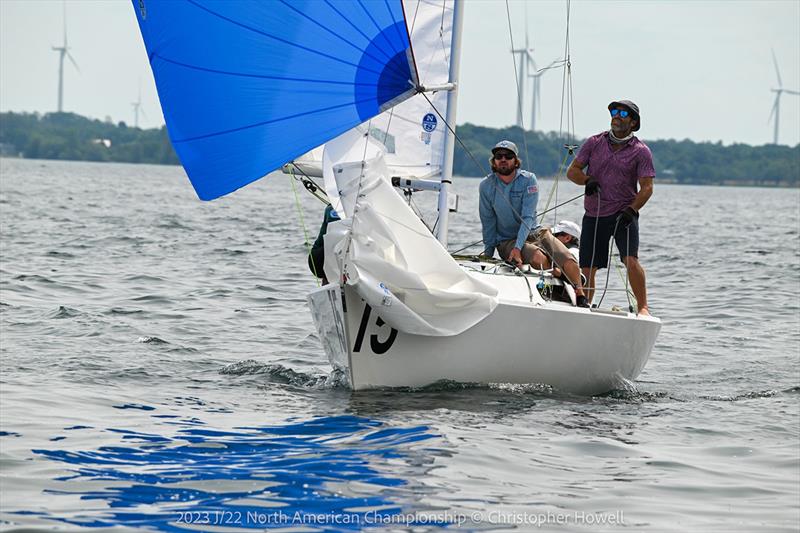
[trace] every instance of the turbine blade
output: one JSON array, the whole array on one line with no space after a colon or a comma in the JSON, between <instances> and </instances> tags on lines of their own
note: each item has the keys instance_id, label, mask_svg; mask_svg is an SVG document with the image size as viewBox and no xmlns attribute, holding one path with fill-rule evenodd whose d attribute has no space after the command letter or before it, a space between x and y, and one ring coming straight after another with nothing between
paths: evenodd
<instances>
[{"instance_id":1,"label":"turbine blade","mask_svg":"<svg viewBox=\"0 0 800 533\"><path fill-rule=\"evenodd\" d=\"M773 62L775 68L778 81L778 84L779 88L782 88L782 82L779 70L778 65L774 51L774 49L771 49Z\"/></svg>"},{"instance_id":2,"label":"turbine blade","mask_svg":"<svg viewBox=\"0 0 800 533\"><path fill-rule=\"evenodd\" d=\"M776 98L767 121L768 125L772 120L772 119L775 114L778 107L779 103L778 103L780 95L780 91L776 94Z\"/></svg>"},{"instance_id":3,"label":"turbine blade","mask_svg":"<svg viewBox=\"0 0 800 533\"><path fill-rule=\"evenodd\" d=\"M67 51L66 54L71 63L72 63L78 72L79 73L81 73L80 69L78 65L72 55Z\"/></svg>"},{"instance_id":4,"label":"turbine blade","mask_svg":"<svg viewBox=\"0 0 800 533\"><path fill-rule=\"evenodd\" d=\"M800 91L787 90L785 89L782 91L793 95L800 95Z\"/></svg>"},{"instance_id":5,"label":"turbine blade","mask_svg":"<svg viewBox=\"0 0 800 533\"><path fill-rule=\"evenodd\" d=\"M63 10L62 14L63 28L63 44L64 48L67 48L67 37L66 14L66 0L64 0L62 3Z\"/></svg>"},{"instance_id":6,"label":"turbine blade","mask_svg":"<svg viewBox=\"0 0 800 533\"><path fill-rule=\"evenodd\" d=\"M143 107L140 107L139 110L142 115L144 118L148 118L148 117Z\"/></svg>"}]
</instances>

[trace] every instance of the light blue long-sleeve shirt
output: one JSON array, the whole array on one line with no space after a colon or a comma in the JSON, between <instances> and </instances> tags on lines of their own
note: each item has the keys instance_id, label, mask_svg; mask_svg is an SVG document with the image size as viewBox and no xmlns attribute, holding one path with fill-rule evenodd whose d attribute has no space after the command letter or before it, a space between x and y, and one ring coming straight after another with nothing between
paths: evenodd
<instances>
[{"instance_id":1,"label":"light blue long-sleeve shirt","mask_svg":"<svg viewBox=\"0 0 800 533\"><path fill-rule=\"evenodd\" d=\"M516 177L507 185L494 173L483 179L479 187L479 211L482 227L484 247L484 254L491 257L498 243L507 240L516 239L516 247L521 250L528 236L536 227L538 195L538 184L535 174L524 170L517 170Z\"/></svg>"}]
</instances>

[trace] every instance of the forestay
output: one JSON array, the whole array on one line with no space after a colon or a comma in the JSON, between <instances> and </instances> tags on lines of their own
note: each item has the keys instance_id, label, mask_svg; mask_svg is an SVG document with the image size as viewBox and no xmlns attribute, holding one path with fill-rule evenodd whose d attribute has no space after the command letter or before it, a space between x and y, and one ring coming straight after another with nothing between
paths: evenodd
<instances>
[{"instance_id":1,"label":"forestay","mask_svg":"<svg viewBox=\"0 0 800 533\"><path fill-rule=\"evenodd\" d=\"M417 81L401 0L367 2L303 0L264 2L257 0L217 1L209 0L132 0L157 87L170 139L200 199L209 200L231 192L259 178L287 162L413 95Z\"/></svg>"}]
</instances>

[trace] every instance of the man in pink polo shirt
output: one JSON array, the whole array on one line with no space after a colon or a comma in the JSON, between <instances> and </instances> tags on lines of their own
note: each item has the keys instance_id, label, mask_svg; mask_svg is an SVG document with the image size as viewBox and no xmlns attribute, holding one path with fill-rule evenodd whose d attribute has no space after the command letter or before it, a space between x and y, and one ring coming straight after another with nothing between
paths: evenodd
<instances>
[{"instance_id":1,"label":"man in pink polo shirt","mask_svg":"<svg viewBox=\"0 0 800 533\"><path fill-rule=\"evenodd\" d=\"M585 186L584 213L580 244L580 267L588 282L588 300L593 299L596 270L608 266L610 240L613 235L621 259L627 267L631 286L637 301L639 314L649 315L647 302L645 272L638 260L639 232L639 212L653 193L653 183L655 175L652 155L647 145L632 134L640 129L641 121L638 105L629 100L612 101L608 106L611 116L611 129L586 139L567 172L567 177L574 183Z\"/></svg>"}]
</instances>

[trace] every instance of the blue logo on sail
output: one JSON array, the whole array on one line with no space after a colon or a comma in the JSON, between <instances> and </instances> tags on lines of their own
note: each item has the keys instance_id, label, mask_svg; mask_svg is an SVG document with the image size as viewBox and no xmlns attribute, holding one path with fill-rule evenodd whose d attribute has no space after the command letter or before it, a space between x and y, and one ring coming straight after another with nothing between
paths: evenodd
<instances>
[{"instance_id":1,"label":"blue logo on sail","mask_svg":"<svg viewBox=\"0 0 800 533\"><path fill-rule=\"evenodd\" d=\"M425 131L430 133L434 131L438 125L438 121L436 117L433 113L428 113L423 117L422 122L422 126Z\"/></svg>"}]
</instances>

